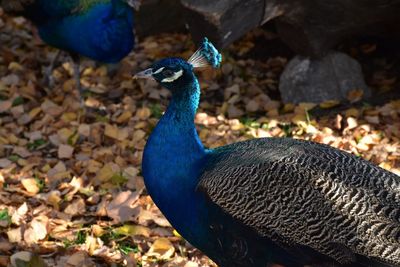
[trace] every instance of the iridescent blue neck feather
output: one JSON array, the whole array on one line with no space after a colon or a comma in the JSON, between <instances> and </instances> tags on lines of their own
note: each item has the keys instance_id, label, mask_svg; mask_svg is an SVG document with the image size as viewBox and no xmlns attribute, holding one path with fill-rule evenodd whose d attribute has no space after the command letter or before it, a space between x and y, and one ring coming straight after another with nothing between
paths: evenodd
<instances>
[{"instance_id":1,"label":"iridescent blue neck feather","mask_svg":"<svg viewBox=\"0 0 400 267\"><path fill-rule=\"evenodd\" d=\"M193 81L187 85L185 89L173 91L173 97L167 110L160 120L149 138L145 148L142 166L145 179L146 187L156 204L163 212L167 218L182 235L189 240L193 241L198 237L205 234L201 232L208 227L199 227L201 218L199 218L204 212L205 207L203 197L199 194L195 192L202 166L207 152L201 142L196 131L194 123L194 117L198 106L200 94L199 83L192 72L192 77Z\"/></svg>"},{"instance_id":2,"label":"iridescent blue neck feather","mask_svg":"<svg viewBox=\"0 0 400 267\"><path fill-rule=\"evenodd\" d=\"M161 60L152 65L149 69L137 74L137 77L151 77L172 92L172 99L165 114L161 118L148 140L144 152L142 166L146 187L156 204L174 227L191 243L202 250L211 253L215 248L216 242L210 242L212 235L209 224L213 209L207 201L202 193L197 190L198 183L211 151L204 148L198 136L194 122L195 115L199 104L200 88L198 81L193 71L195 67L213 66L218 68L221 57L218 51L205 38L201 47L188 62L179 58L169 58Z\"/></svg>"}]
</instances>

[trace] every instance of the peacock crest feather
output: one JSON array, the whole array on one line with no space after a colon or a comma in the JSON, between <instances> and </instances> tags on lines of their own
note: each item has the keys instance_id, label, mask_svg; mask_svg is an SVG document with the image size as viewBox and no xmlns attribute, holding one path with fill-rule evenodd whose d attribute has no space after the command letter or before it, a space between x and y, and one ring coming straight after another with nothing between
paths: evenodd
<instances>
[{"instance_id":1,"label":"peacock crest feather","mask_svg":"<svg viewBox=\"0 0 400 267\"><path fill-rule=\"evenodd\" d=\"M222 57L218 50L217 50L211 42L209 42L207 38L204 38L198 50L189 58L188 63L190 63L193 67L194 68L201 68L210 66L214 68L218 68L222 60Z\"/></svg>"}]
</instances>

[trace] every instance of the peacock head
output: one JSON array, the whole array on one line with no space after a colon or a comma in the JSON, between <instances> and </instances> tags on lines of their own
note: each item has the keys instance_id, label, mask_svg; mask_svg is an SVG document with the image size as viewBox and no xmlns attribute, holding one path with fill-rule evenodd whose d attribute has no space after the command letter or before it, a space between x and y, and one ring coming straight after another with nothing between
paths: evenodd
<instances>
[{"instance_id":1,"label":"peacock head","mask_svg":"<svg viewBox=\"0 0 400 267\"><path fill-rule=\"evenodd\" d=\"M196 68L202 68L210 66L215 68L219 67L221 60L221 55L215 47L205 38L204 39L199 49L192 55L188 61L180 58L167 58L156 62L149 68L136 74L133 78L142 78L153 79L164 87L173 91L178 88L189 86L196 80L193 70Z\"/></svg>"}]
</instances>

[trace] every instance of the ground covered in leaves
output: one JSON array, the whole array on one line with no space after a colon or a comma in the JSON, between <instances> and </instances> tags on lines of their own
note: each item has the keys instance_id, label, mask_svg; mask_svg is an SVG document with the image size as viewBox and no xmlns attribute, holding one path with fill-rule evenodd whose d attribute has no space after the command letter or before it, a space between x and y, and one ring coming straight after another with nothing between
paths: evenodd
<instances>
[{"instance_id":1,"label":"ground covered in leaves","mask_svg":"<svg viewBox=\"0 0 400 267\"><path fill-rule=\"evenodd\" d=\"M90 266L180 266L184 267L215 266L212 262L182 239L173 229L147 195L141 175L141 158L146 139L162 114L168 102L169 92L150 81L132 81L132 74L147 67L152 61L168 56L179 56L188 58L195 48L187 35L166 35L149 37L140 41L134 52L124 60L113 74L109 74L106 67L86 60L82 67L82 84L87 88L86 105L96 111L85 112L81 109L72 75L72 66L67 57L61 58L59 66L53 71L54 85L50 88L44 84L43 73L56 51L41 43L28 23L24 19L6 17L0 10L0 266ZM221 70L200 72L203 93L200 108L196 120L200 137L208 147L213 147L254 137L287 136L325 143L363 157L400 175L400 100L392 99L379 106L363 102L335 111L337 103L333 101L317 105L305 103L299 105L281 104L277 91L279 76L288 60L285 55L270 55L266 58L252 56L260 39L273 42L275 36L267 31L258 29L224 51L224 60ZM377 64L369 81L376 92L391 90L397 81L385 64ZM357 53L367 54L374 50L374 44L354 48ZM348 100L355 103L359 97L356 91Z\"/></svg>"}]
</instances>

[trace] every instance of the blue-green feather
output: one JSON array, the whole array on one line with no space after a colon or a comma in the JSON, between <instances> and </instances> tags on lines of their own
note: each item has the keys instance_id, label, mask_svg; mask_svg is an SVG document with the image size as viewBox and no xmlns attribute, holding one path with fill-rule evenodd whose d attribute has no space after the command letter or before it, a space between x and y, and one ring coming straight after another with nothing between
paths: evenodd
<instances>
[{"instance_id":1,"label":"blue-green feather","mask_svg":"<svg viewBox=\"0 0 400 267\"><path fill-rule=\"evenodd\" d=\"M42 39L51 46L91 58L100 62L113 63L118 62L130 52L134 46L133 23L133 13L131 7L122 0L74 0L70 1L60 0L54 0L50 1L42 0L36 0L30 7L26 9L25 15L33 21L39 29L39 33Z\"/></svg>"},{"instance_id":2,"label":"blue-green feather","mask_svg":"<svg viewBox=\"0 0 400 267\"><path fill-rule=\"evenodd\" d=\"M201 42L200 51L201 55L207 60L212 67L217 68L219 67L222 60L222 56L219 52L214 46L211 42L209 42L207 38L204 38L202 44Z\"/></svg>"}]
</instances>

